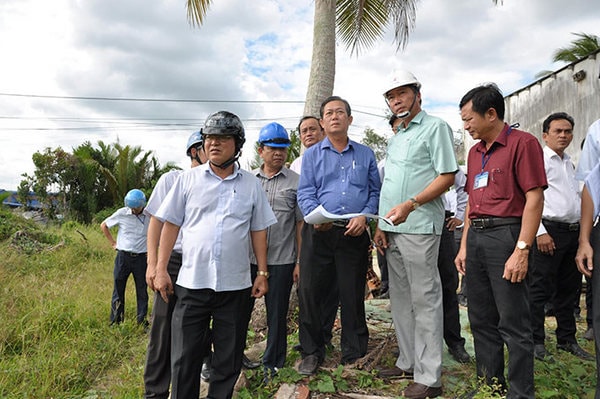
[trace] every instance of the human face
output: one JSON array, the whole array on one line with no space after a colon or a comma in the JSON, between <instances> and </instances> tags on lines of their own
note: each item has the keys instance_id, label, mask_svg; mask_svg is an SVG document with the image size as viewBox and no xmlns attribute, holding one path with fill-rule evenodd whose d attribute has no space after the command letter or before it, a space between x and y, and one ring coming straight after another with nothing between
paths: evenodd
<instances>
[{"instance_id":1,"label":"human face","mask_svg":"<svg viewBox=\"0 0 600 399\"><path fill-rule=\"evenodd\" d=\"M410 111L412 113L420 107L420 94L415 92L410 86L402 86L393 89L386 93L386 100L391 111L395 114L400 114L406 111Z\"/></svg>"},{"instance_id":2,"label":"human face","mask_svg":"<svg viewBox=\"0 0 600 399\"><path fill-rule=\"evenodd\" d=\"M480 139L486 141L486 137L488 137L489 133L492 129L492 125L487 111L483 116L472 110L472 101L470 101L461 108L461 118L463 122L463 127L475 140Z\"/></svg>"},{"instance_id":3,"label":"human face","mask_svg":"<svg viewBox=\"0 0 600 399\"><path fill-rule=\"evenodd\" d=\"M300 139L304 147L308 148L322 140L324 135L320 124L318 120L314 118L308 118L303 121L300 125Z\"/></svg>"},{"instance_id":4,"label":"human face","mask_svg":"<svg viewBox=\"0 0 600 399\"><path fill-rule=\"evenodd\" d=\"M220 165L232 158L235 154L235 141L233 136L227 135L204 135L204 146L206 154L211 163L218 165Z\"/></svg>"},{"instance_id":5,"label":"human face","mask_svg":"<svg viewBox=\"0 0 600 399\"><path fill-rule=\"evenodd\" d=\"M565 150L570 144L573 138L573 128L570 122L564 119L557 119L552 121L551 121L547 132L542 133L542 137L548 147L555 151L558 155L562 156Z\"/></svg>"},{"instance_id":6,"label":"human face","mask_svg":"<svg viewBox=\"0 0 600 399\"><path fill-rule=\"evenodd\" d=\"M344 103L338 100L334 100L326 104L323 110L323 118L320 120L326 134L342 134L347 135L348 128L352 122L353 118L347 114L347 111Z\"/></svg>"},{"instance_id":7,"label":"human face","mask_svg":"<svg viewBox=\"0 0 600 399\"><path fill-rule=\"evenodd\" d=\"M258 148L258 152L261 158L263 159L265 166L271 170L279 171L284 165L287 158L288 147L272 147L266 145Z\"/></svg>"}]
</instances>

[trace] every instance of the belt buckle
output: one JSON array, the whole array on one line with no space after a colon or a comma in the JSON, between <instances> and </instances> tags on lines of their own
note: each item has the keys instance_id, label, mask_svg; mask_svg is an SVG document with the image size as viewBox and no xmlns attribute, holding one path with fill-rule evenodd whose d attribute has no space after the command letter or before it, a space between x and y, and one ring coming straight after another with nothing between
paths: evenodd
<instances>
[{"instance_id":1,"label":"belt buckle","mask_svg":"<svg viewBox=\"0 0 600 399\"><path fill-rule=\"evenodd\" d=\"M572 223L568 225L568 230L571 231L578 231L580 227L579 224L580 223Z\"/></svg>"},{"instance_id":2,"label":"belt buckle","mask_svg":"<svg viewBox=\"0 0 600 399\"><path fill-rule=\"evenodd\" d=\"M332 225L337 227L344 228L347 226L348 221L346 220L334 220L332 223Z\"/></svg>"},{"instance_id":3,"label":"belt buckle","mask_svg":"<svg viewBox=\"0 0 600 399\"><path fill-rule=\"evenodd\" d=\"M471 227L475 228L476 229L481 230L485 229L486 225L485 220L481 218L471 219Z\"/></svg>"}]
</instances>

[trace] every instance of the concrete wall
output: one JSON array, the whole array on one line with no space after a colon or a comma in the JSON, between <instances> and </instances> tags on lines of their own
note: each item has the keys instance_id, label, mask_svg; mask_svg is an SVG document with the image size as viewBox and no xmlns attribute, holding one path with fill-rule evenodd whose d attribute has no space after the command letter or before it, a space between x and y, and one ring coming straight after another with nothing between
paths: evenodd
<instances>
[{"instance_id":1,"label":"concrete wall","mask_svg":"<svg viewBox=\"0 0 600 399\"><path fill-rule=\"evenodd\" d=\"M573 141L567 151L573 158L576 163L579 159L580 145L586 134L588 127L595 121L600 118L600 52L596 52L585 59L568 65L561 69L505 97L506 103L506 110L505 121L510 124L518 122L521 130L527 131L537 136L541 142L542 122L547 116L554 112L566 112L574 118L575 124ZM586 76L581 79L582 71Z\"/></svg>"}]
</instances>

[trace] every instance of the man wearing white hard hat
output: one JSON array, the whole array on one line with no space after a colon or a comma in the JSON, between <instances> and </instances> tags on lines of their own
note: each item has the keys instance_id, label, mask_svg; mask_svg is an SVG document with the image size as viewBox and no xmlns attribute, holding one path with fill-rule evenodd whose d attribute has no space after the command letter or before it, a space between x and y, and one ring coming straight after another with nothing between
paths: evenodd
<instances>
[{"instance_id":1,"label":"man wearing white hard hat","mask_svg":"<svg viewBox=\"0 0 600 399\"><path fill-rule=\"evenodd\" d=\"M444 223L444 207L441 196L453 183L458 166L454 152L452 130L446 122L421 110L421 84L411 72L396 70L384 92L384 97L392 113L402 120L397 132L388 142L385 173L379 204L379 214L391 219L395 226L380 223L373 239L381 253L385 250L388 263L390 299L393 319L399 346L399 354L395 367L379 371L381 377L392 379L405 378L414 380L403 392L404 397L417 399L439 397L442 393L441 381L443 316L441 283L437 265L440 239Z\"/></svg>"}]
</instances>

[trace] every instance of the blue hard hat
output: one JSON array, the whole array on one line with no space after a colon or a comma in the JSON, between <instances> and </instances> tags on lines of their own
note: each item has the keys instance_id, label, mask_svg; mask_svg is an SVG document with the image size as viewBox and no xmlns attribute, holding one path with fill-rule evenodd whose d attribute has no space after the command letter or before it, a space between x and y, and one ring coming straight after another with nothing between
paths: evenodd
<instances>
[{"instance_id":1,"label":"blue hard hat","mask_svg":"<svg viewBox=\"0 0 600 399\"><path fill-rule=\"evenodd\" d=\"M201 146L203 142L202 129L198 131L193 133L192 133L188 139L186 150L187 157L191 155L191 148Z\"/></svg>"},{"instance_id":2,"label":"blue hard hat","mask_svg":"<svg viewBox=\"0 0 600 399\"><path fill-rule=\"evenodd\" d=\"M137 189L131 189L126 195L124 201L125 206L129 208L138 208L142 207L146 205L146 196L141 190Z\"/></svg>"},{"instance_id":3,"label":"blue hard hat","mask_svg":"<svg viewBox=\"0 0 600 399\"><path fill-rule=\"evenodd\" d=\"M287 130L281 125L275 122L271 122L263 127L260 131L258 141L259 145L265 145L271 147L288 148L291 144Z\"/></svg>"}]
</instances>

